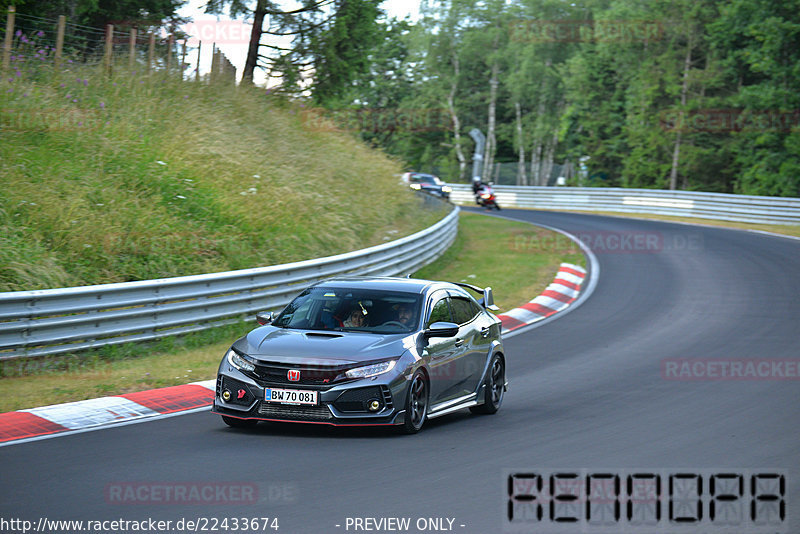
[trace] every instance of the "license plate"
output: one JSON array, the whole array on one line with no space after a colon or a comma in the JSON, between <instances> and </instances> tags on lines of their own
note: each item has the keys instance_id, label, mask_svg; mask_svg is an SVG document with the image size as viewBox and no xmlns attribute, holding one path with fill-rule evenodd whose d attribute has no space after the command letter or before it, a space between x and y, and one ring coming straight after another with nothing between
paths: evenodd
<instances>
[{"instance_id":1,"label":"license plate","mask_svg":"<svg viewBox=\"0 0 800 534\"><path fill-rule=\"evenodd\" d=\"M314 405L318 405L318 392L310 390L278 389L270 388L265 389L265 401L283 404L291 404Z\"/></svg>"}]
</instances>

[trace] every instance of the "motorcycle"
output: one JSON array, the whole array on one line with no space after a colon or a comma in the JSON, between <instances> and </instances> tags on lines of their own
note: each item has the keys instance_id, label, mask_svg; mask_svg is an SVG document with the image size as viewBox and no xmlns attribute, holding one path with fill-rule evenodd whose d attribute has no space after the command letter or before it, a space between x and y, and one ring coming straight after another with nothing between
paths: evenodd
<instances>
[{"instance_id":1,"label":"motorcycle","mask_svg":"<svg viewBox=\"0 0 800 534\"><path fill-rule=\"evenodd\" d=\"M494 208L499 211L502 208L497 204L495 195L491 187L487 184L483 184L478 189L476 193L476 202L478 206L486 208L490 210Z\"/></svg>"}]
</instances>

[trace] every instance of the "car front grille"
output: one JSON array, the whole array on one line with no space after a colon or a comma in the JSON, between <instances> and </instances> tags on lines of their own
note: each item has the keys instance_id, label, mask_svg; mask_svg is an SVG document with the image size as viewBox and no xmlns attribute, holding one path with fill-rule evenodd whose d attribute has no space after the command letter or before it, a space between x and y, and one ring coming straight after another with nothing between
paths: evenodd
<instances>
[{"instance_id":1,"label":"car front grille","mask_svg":"<svg viewBox=\"0 0 800 534\"><path fill-rule=\"evenodd\" d=\"M274 384L305 385L327 385L340 382L344 379L343 377L344 369L340 367L330 368L292 366L288 365L266 364L257 364L254 373L259 380L267 383ZM301 373L299 381L289 381L288 376L288 370L297 370Z\"/></svg>"},{"instance_id":2,"label":"car front grille","mask_svg":"<svg viewBox=\"0 0 800 534\"><path fill-rule=\"evenodd\" d=\"M259 415L270 418L288 420L317 421L323 421L332 419L333 417L329 409L324 405L313 406L291 405L286 405L262 402L258 411Z\"/></svg>"}]
</instances>

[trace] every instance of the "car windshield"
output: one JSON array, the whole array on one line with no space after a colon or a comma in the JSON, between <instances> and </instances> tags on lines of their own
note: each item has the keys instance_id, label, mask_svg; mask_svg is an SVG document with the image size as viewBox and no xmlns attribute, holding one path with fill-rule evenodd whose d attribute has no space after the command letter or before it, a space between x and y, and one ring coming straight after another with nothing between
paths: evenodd
<instances>
[{"instance_id":1,"label":"car windshield","mask_svg":"<svg viewBox=\"0 0 800 534\"><path fill-rule=\"evenodd\" d=\"M412 332L418 328L421 297L419 294L391 291L352 289L350 288L313 287L304 291L283 310L272 324L277 327L288 328L342 331L365 332L384 334Z\"/></svg>"}]
</instances>

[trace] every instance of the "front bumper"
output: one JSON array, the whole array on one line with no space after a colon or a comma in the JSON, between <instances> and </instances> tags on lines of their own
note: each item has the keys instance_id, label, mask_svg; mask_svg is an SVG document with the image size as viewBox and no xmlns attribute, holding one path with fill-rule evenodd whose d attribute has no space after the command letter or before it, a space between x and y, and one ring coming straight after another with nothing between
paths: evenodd
<instances>
[{"instance_id":1,"label":"front bumper","mask_svg":"<svg viewBox=\"0 0 800 534\"><path fill-rule=\"evenodd\" d=\"M303 423L324 424L336 426L378 426L403 424L404 420L404 410L397 404L399 396L397 390L393 391L391 385L385 382L366 379L328 387L316 386L259 383L235 369L230 369L217 375L216 391L212 412L220 415L247 420L273 421ZM318 405L284 404L265 401L265 389L270 387L311 390L318 391ZM378 400L379 410L371 411L367 409L368 402ZM222 400L222 392L226 390L233 392L229 401Z\"/></svg>"}]
</instances>

